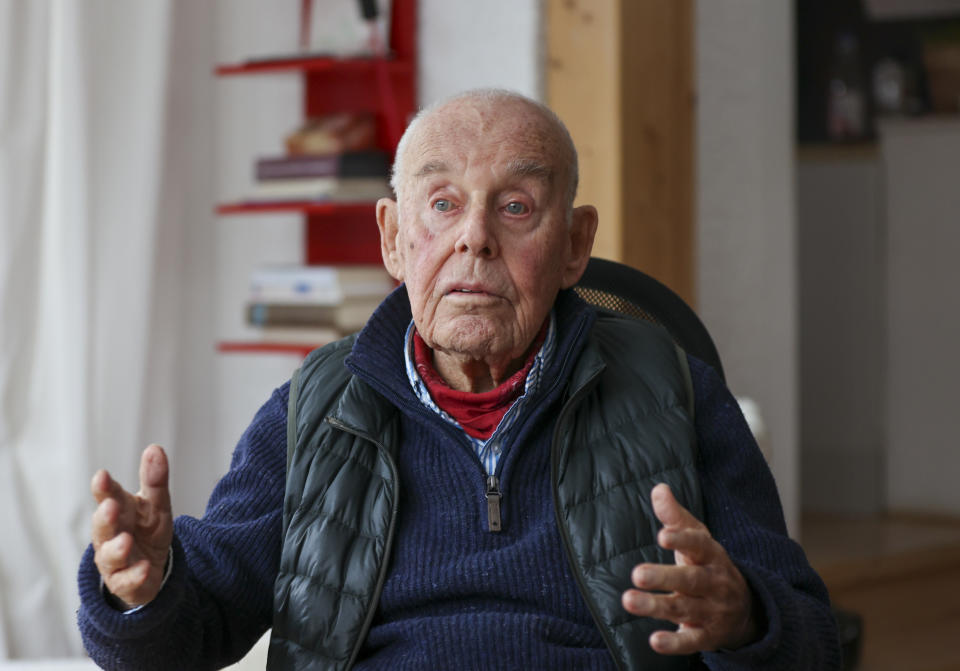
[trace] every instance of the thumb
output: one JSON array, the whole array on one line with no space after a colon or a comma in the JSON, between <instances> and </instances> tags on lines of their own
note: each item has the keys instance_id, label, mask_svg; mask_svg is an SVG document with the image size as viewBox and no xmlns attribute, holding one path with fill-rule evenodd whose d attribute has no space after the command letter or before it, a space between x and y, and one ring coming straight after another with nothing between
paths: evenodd
<instances>
[{"instance_id":1,"label":"thumb","mask_svg":"<svg viewBox=\"0 0 960 671\"><path fill-rule=\"evenodd\" d=\"M651 499L655 515L667 527L699 527L700 523L691 513L678 502L669 486L663 482L654 487L651 493Z\"/></svg>"},{"instance_id":2,"label":"thumb","mask_svg":"<svg viewBox=\"0 0 960 671\"><path fill-rule=\"evenodd\" d=\"M161 510L169 511L171 507L168 484L169 476L169 467L167 458L163 448L155 444L151 444L142 453L139 472L140 484L139 495L155 507Z\"/></svg>"}]
</instances>

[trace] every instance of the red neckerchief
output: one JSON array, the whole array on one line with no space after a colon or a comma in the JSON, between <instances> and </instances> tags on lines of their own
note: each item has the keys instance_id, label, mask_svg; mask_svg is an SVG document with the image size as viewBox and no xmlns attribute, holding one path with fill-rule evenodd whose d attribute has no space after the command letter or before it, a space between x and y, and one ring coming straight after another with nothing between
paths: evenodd
<instances>
[{"instance_id":1,"label":"red neckerchief","mask_svg":"<svg viewBox=\"0 0 960 671\"><path fill-rule=\"evenodd\" d=\"M485 440L489 438L513 403L524 391L526 378L546 336L548 321L545 321L530 351L525 365L508 379L491 391L480 393L465 392L451 389L435 369L432 362L432 352L415 329L413 334L414 346L414 361L417 371L437 406L453 418L472 437Z\"/></svg>"}]
</instances>

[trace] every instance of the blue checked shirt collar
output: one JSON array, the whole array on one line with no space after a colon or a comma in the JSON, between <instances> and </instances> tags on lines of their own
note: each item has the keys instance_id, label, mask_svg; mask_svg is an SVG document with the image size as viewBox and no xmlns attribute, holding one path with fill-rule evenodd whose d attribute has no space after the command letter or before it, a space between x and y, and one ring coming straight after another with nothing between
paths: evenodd
<instances>
[{"instance_id":1,"label":"blue checked shirt collar","mask_svg":"<svg viewBox=\"0 0 960 671\"><path fill-rule=\"evenodd\" d=\"M472 445L488 476L495 474L498 462L503 450L503 438L517 420L527 402L538 388L541 381L541 374L551 359L556 346L556 332L555 313L551 311L546 335L543 344L536 356L525 382L523 394L514 402L488 440L475 438L466 433L452 417L437 406L430 395L415 366L413 338L415 327L412 319L406 330L404 353L407 376L414 393L425 406L462 432Z\"/></svg>"}]
</instances>

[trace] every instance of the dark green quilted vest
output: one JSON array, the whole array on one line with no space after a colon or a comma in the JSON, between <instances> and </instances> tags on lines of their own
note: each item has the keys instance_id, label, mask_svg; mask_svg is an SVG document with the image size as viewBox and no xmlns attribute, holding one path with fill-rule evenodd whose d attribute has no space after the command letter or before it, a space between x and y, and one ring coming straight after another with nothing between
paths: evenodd
<instances>
[{"instance_id":1,"label":"dark green quilted vest","mask_svg":"<svg viewBox=\"0 0 960 671\"><path fill-rule=\"evenodd\" d=\"M685 353L675 346L663 330L641 321L601 317L591 333L590 343L578 361L569 383L570 395L556 423L552 450L555 509L575 578L620 669L669 670L690 668L690 658L661 656L649 649L648 638L655 629L675 629L674 625L628 614L621 606L621 593L632 586L629 578L634 565L645 562L673 563L673 555L655 544L660 525L651 509L650 490L659 482L667 482L680 503L700 519L704 519L697 468L692 389Z\"/></svg>"},{"instance_id":2,"label":"dark green quilted vest","mask_svg":"<svg viewBox=\"0 0 960 671\"><path fill-rule=\"evenodd\" d=\"M685 669L690 659L660 656L648 648L649 633L671 625L629 615L620 606L621 593L630 586L630 570L639 562L673 563L672 557L656 545L657 523L648 498L654 484L667 481L680 502L702 520L690 383L685 357L660 329L636 321L602 316L593 328L588 343L574 367L554 432L552 450L555 507L559 527L576 580L616 661L623 669ZM275 592L275 611L268 669L349 669L355 660L370 625L385 575L394 528L399 485L392 453L400 439L395 409L342 366L355 338L349 338L312 353L292 380L288 433L288 476L284 507L284 540Z\"/></svg>"}]
</instances>

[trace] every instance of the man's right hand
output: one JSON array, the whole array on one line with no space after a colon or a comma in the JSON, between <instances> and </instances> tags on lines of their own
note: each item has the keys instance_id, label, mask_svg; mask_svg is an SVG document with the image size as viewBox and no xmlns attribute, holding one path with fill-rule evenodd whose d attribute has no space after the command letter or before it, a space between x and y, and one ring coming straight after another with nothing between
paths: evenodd
<instances>
[{"instance_id":1,"label":"man's right hand","mask_svg":"<svg viewBox=\"0 0 960 671\"><path fill-rule=\"evenodd\" d=\"M98 505L92 520L92 539L95 563L108 590L128 607L145 604L154 599L160 590L173 534L172 514L168 484L169 466L163 449L157 445L150 445L143 452L139 469L140 489L136 494L131 494L122 488L106 471L101 469L92 477L91 490Z\"/></svg>"}]
</instances>

